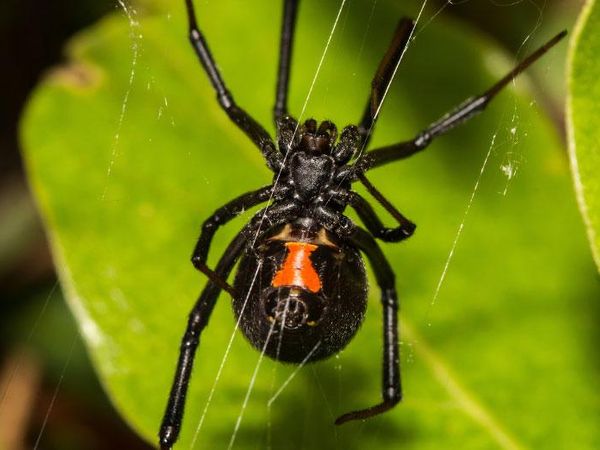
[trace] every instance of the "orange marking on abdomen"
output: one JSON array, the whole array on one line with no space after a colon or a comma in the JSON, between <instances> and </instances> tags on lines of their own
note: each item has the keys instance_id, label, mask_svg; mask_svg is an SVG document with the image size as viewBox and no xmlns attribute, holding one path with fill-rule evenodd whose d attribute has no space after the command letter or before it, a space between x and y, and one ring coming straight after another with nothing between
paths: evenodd
<instances>
[{"instance_id":1,"label":"orange marking on abdomen","mask_svg":"<svg viewBox=\"0 0 600 450\"><path fill-rule=\"evenodd\" d=\"M318 275L309 258L312 253L319 246L301 242L285 242L288 252L280 270L277 271L272 281L272 287L287 286L297 286L305 288L315 293L321 289L321 283Z\"/></svg>"}]
</instances>

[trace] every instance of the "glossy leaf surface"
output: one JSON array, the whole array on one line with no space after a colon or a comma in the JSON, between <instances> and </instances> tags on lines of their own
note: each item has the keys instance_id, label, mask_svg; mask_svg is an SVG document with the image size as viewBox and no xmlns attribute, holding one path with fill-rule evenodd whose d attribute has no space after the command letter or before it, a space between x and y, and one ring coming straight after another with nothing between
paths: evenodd
<instances>
[{"instance_id":1,"label":"glossy leaf surface","mask_svg":"<svg viewBox=\"0 0 600 450\"><path fill-rule=\"evenodd\" d=\"M600 133L598 116L600 118L600 63L596 56L600 50L600 36L598 31L600 24L600 9L594 0L588 1L579 18L570 49L568 117L571 165L581 212L585 221L592 251L598 267L600 268Z\"/></svg>"}]
</instances>

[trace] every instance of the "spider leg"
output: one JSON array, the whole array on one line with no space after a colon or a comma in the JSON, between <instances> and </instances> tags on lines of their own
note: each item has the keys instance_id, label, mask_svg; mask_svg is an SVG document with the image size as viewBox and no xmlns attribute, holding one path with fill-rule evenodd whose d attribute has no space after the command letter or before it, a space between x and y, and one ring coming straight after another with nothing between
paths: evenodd
<instances>
[{"instance_id":1,"label":"spider leg","mask_svg":"<svg viewBox=\"0 0 600 450\"><path fill-rule=\"evenodd\" d=\"M426 148L434 138L445 133L468 120L483 111L492 99L507 85L516 77L562 39L566 36L566 31L562 31L527 57L516 66L505 76L481 95L468 99L422 131L412 140L403 142L393 145L376 149L363 155L354 165L356 173L361 173L372 168L400 159L406 158Z\"/></svg>"},{"instance_id":2,"label":"spider leg","mask_svg":"<svg viewBox=\"0 0 600 450\"><path fill-rule=\"evenodd\" d=\"M386 208L399 223L399 227L391 228L386 228L369 203L361 196L357 193L353 192L349 192L349 203L357 213L369 231L375 238L379 238L385 242L398 242L410 237L414 232L416 225L406 218L389 203L386 199L382 197L387 203L382 206L390 205L391 209Z\"/></svg>"},{"instance_id":3,"label":"spider leg","mask_svg":"<svg viewBox=\"0 0 600 450\"><path fill-rule=\"evenodd\" d=\"M282 164L282 156L277 150L268 132L255 120L245 111L236 104L231 93L228 90L217 67L204 36L199 29L197 24L195 12L193 4L193 0L185 0L186 4L189 23L189 35L190 41L199 59L217 94L217 100L222 108L233 122L244 132L261 151L267 162L270 169L274 171L279 171Z\"/></svg>"},{"instance_id":4,"label":"spider leg","mask_svg":"<svg viewBox=\"0 0 600 450\"><path fill-rule=\"evenodd\" d=\"M274 115L275 125L277 126L278 120L288 114L287 104L292 53L293 47L293 41L295 29L297 12L299 0L284 0L284 7L280 43L279 63L276 90L276 99L274 109Z\"/></svg>"},{"instance_id":5,"label":"spider leg","mask_svg":"<svg viewBox=\"0 0 600 450\"><path fill-rule=\"evenodd\" d=\"M189 316L187 328L181 342L179 357L177 366L166 409L162 421L159 433L159 442L161 450L170 450L178 438L183 415L188 385L192 370L196 349L200 342L200 335L208 323L210 317L221 289L219 285L209 281L192 310ZM246 233L240 232L229 245L216 267L215 274L221 279L226 279L247 244Z\"/></svg>"},{"instance_id":6,"label":"spider leg","mask_svg":"<svg viewBox=\"0 0 600 450\"><path fill-rule=\"evenodd\" d=\"M402 396L401 389L400 369L398 341L398 320L397 315L399 306L395 286L395 275L389 263L374 239L366 231L357 227L349 239L352 245L365 253L371 264L378 284L381 290L381 299L383 307L383 363L382 386L382 402L368 408L347 413L337 418L335 424L339 425L351 420L361 420L380 414L392 408L400 401Z\"/></svg>"},{"instance_id":7,"label":"spider leg","mask_svg":"<svg viewBox=\"0 0 600 450\"><path fill-rule=\"evenodd\" d=\"M395 31L393 38L386 52L379 65L371 84L371 92L364 111L359 127L359 132L362 137L364 148L367 145L382 102L386 92L391 82L397 67L403 55L408 43L414 29L414 22L410 19L405 17L400 20Z\"/></svg>"},{"instance_id":8,"label":"spider leg","mask_svg":"<svg viewBox=\"0 0 600 450\"><path fill-rule=\"evenodd\" d=\"M222 277L220 277L206 265L208 254L212 240L218 228L222 226L246 210L258 204L269 200L273 192L273 186L267 186L260 189L241 195L218 209L209 217L204 221L201 233L197 241L191 260L195 268L206 275L215 284L232 295L236 295L233 289Z\"/></svg>"},{"instance_id":9,"label":"spider leg","mask_svg":"<svg viewBox=\"0 0 600 450\"><path fill-rule=\"evenodd\" d=\"M200 335L208 323L210 317L221 289L219 285L209 280L189 316L187 328L181 342L179 358L166 409L162 421L159 433L159 442L161 450L170 450L178 438L184 411L185 402L196 350L200 342ZM300 209L294 202L286 202L257 212L231 242L216 266L215 272L216 276L223 280L227 279L237 260L244 250L253 244L253 239L259 232L264 223L270 226L280 224L289 220L297 215Z\"/></svg>"}]
</instances>

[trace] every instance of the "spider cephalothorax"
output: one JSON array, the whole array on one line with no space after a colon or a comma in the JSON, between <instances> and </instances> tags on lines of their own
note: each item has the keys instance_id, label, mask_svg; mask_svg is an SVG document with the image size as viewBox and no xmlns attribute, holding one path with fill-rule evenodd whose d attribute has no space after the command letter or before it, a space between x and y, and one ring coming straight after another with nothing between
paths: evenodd
<instances>
[{"instance_id":1,"label":"spider cephalothorax","mask_svg":"<svg viewBox=\"0 0 600 450\"><path fill-rule=\"evenodd\" d=\"M279 139L278 137L279 148L284 160L279 171L274 174L274 181L278 186L278 190L285 189L299 203L308 208L321 204L330 203L330 207L342 212L345 205L339 203L339 193L348 189L351 181L342 170L360 147L362 138L356 126L351 125L344 128L339 139L336 125L329 121L323 121L319 126L314 119L307 120L304 124L299 126L294 118L286 116L278 120Z\"/></svg>"},{"instance_id":2,"label":"spider cephalothorax","mask_svg":"<svg viewBox=\"0 0 600 450\"><path fill-rule=\"evenodd\" d=\"M196 348L221 290L225 290L233 296L233 307L243 332L253 345L274 359L296 363L321 359L337 352L347 344L360 326L366 308L367 284L361 251L370 263L380 290L383 315L383 379L380 404L339 416L335 424L369 417L390 410L401 398L397 317L398 305L394 272L375 240L398 242L411 236L416 228L364 176L368 170L412 155L424 149L437 137L482 111L493 97L517 75L566 35L562 32L528 57L482 95L469 99L407 141L365 152L383 99L415 27L410 19L402 19L373 79L371 92L359 126L345 126L338 139L337 127L329 121L306 120L301 126L286 111L293 37L298 0L285 0L274 118L277 131L276 144L264 128L235 103L222 78L196 21L192 0L185 0L189 19L190 40L216 92L219 104L231 119L256 145L274 174L272 184L240 196L217 210L204 223L192 257L193 265L210 279L191 312L181 345L179 361L159 435L161 449L170 449L178 437ZM213 271L205 263L216 229L248 209L269 201L269 205L254 215L231 242ZM351 189L353 182L362 182L369 192L399 224L395 228L386 228L367 200ZM361 228L342 213L348 206L354 209L366 228ZM239 264L233 287L226 281L238 260Z\"/></svg>"}]
</instances>

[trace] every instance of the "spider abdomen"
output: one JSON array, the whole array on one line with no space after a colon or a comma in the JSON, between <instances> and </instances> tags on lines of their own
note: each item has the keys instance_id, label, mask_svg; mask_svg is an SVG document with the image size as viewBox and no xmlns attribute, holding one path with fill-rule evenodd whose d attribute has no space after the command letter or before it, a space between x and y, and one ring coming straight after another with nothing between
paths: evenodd
<instances>
[{"instance_id":1,"label":"spider abdomen","mask_svg":"<svg viewBox=\"0 0 600 450\"><path fill-rule=\"evenodd\" d=\"M242 257L234 283L238 295L234 299L233 308L237 317L241 316L240 327L243 333L256 348L276 360L296 363L321 359L338 352L351 340L362 322L366 307L367 283L363 261L357 251L352 248L335 244L328 233L323 228L314 233L287 225L281 229L269 233Z\"/></svg>"}]
</instances>

